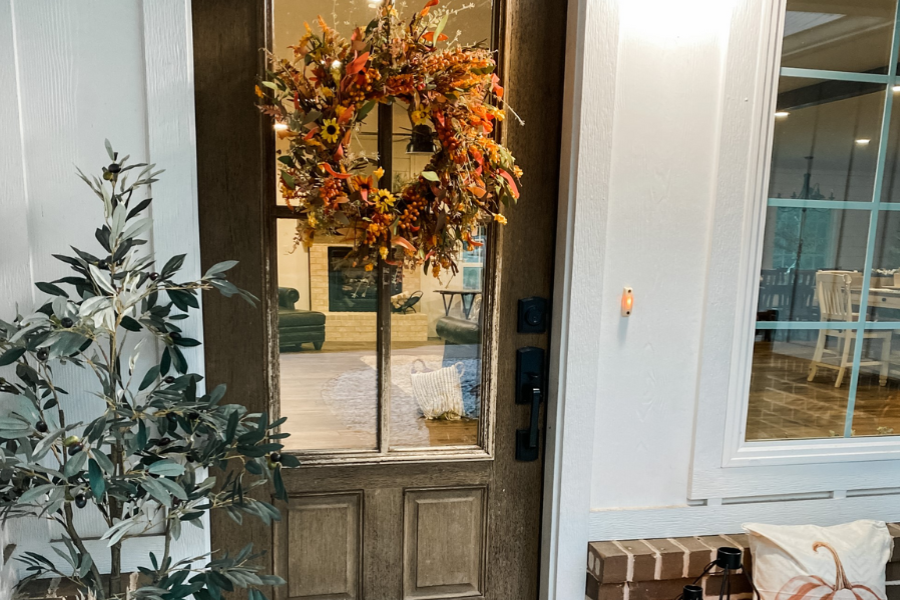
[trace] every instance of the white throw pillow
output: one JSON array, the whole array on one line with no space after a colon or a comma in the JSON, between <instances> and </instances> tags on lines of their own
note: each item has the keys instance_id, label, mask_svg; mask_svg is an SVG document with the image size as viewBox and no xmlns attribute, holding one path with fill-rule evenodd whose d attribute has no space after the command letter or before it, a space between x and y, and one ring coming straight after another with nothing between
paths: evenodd
<instances>
[{"instance_id":1,"label":"white throw pillow","mask_svg":"<svg viewBox=\"0 0 900 600\"><path fill-rule=\"evenodd\" d=\"M782 526L747 523L742 526L749 536L753 564L752 569L753 580L762 600L882 600L886 599L885 580L885 569L892 552L892 538L884 522L867 520L861 520L828 528L810 525Z\"/></svg>"}]
</instances>

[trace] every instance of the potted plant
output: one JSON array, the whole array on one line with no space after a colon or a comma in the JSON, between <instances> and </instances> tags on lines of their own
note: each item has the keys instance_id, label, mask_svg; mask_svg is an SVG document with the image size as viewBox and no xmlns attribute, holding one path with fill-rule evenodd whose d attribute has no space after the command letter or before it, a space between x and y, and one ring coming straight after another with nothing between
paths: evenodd
<instances>
[{"instance_id":1,"label":"potted plant","mask_svg":"<svg viewBox=\"0 0 900 600\"><path fill-rule=\"evenodd\" d=\"M152 165L128 163L128 157L120 158L106 142L110 163L97 178L78 173L103 204L104 221L94 233L101 250L95 254L73 248L74 255L53 255L72 269L72 275L36 285L48 298L35 310L0 322L0 365L6 378L0 378L0 514L3 518L24 517L53 521L65 548L53 547L62 560L51 561L47 553L24 552L17 556L30 574L22 582L44 575L69 579L81 595L98 598L140 597L149 600L176 600L192 596L200 600L219 600L223 592L247 588L250 600L263 600L262 587L284 583L280 578L259 573L249 546L237 554L172 558L171 547L184 527L202 526L204 513L223 509L240 524L243 515L253 515L267 524L280 517L274 505L247 494L251 489L271 482L278 498L286 498L279 468L298 464L294 457L281 454L283 433L276 432L283 419L270 422L266 414L250 414L241 405L224 403L225 385L203 391L202 376L192 373L182 350L201 343L182 334L182 325L197 304L200 291L213 290L254 303L256 298L228 282L224 274L237 263L228 261L211 266L198 281L184 281L177 276L186 256L173 256L160 266L146 249L151 199L142 197L161 172ZM123 541L150 532L165 536L162 556L148 555L136 590L125 590L122 571ZM78 511L96 511L105 522L111 569L102 576L79 530ZM89 422L70 422L65 410L92 395L103 399L106 407ZM57 383L60 372L78 368L92 373L97 384L85 389L64 389ZM206 476L209 468L217 468L217 476Z\"/></svg>"}]
</instances>

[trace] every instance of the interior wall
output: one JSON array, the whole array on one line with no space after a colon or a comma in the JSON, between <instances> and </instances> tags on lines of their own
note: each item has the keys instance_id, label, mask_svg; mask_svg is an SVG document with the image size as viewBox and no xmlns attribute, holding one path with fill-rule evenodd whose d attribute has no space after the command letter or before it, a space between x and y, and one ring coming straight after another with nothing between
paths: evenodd
<instances>
[{"instance_id":1,"label":"interior wall","mask_svg":"<svg viewBox=\"0 0 900 600\"><path fill-rule=\"evenodd\" d=\"M152 249L164 260L174 253L188 253L184 277L200 277L196 205L196 179L189 9L189 0L155 0L151 3L108 0L74 3L49 0L0 0L0 156L0 318L10 319L18 307L25 314L45 297L32 283L52 280L68 274L67 266L51 257L52 253L70 253L70 244L97 254L94 230L102 220L102 204L75 174L76 165L90 175L109 162L104 146L105 137L132 162L155 162L166 171L154 188ZM50 549L50 539L60 537L43 521L21 519L8 522L8 531L0 531L1 552L8 543L59 560ZM128 541L123 552L123 570L134 570L137 564L147 564L147 552L163 550L159 535ZM103 402L87 393L73 394L65 408L69 422L85 421L103 407ZM189 527L174 547L179 557L200 555L209 550L208 531ZM71 391L93 389L95 384L89 372L71 369L58 372L58 382ZM87 541L100 569L108 569L109 555L102 540ZM102 521L84 510L82 530L96 536L105 531ZM19 567L12 561L0 567L0 597L15 580L9 572ZM186 334L202 340L199 315L186 322ZM199 348L186 354L194 372L204 373Z\"/></svg>"},{"instance_id":2,"label":"interior wall","mask_svg":"<svg viewBox=\"0 0 900 600\"><path fill-rule=\"evenodd\" d=\"M673 3L662 0L630 0L619 4L619 33L606 236L606 260L572 276L602 280L603 296L595 299L601 322L599 334L600 351L591 501L592 510L686 504L698 374L703 298L717 162L724 53L727 45L731 3L709 0ZM634 311L629 318L620 315L620 298L625 285L634 289ZM585 81L584 98L591 96L591 87L602 83Z\"/></svg>"}]
</instances>

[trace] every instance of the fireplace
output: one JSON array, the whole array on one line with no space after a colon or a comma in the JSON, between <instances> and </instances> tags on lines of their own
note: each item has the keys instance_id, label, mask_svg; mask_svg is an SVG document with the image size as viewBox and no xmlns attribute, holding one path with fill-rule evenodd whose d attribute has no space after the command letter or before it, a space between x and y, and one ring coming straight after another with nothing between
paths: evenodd
<instances>
[{"instance_id":1,"label":"fireplace","mask_svg":"<svg viewBox=\"0 0 900 600\"><path fill-rule=\"evenodd\" d=\"M328 248L328 312L377 312L377 271L367 271L361 266L353 266L352 261L346 260L351 248L334 246ZM402 271L391 266L391 275L392 279L391 296L402 292Z\"/></svg>"}]
</instances>

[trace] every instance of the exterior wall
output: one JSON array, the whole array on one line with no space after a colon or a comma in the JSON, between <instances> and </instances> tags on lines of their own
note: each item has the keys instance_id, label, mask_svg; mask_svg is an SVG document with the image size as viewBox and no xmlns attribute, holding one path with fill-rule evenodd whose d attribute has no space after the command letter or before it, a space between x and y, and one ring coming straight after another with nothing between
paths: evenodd
<instances>
[{"instance_id":1,"label":"exterior wall","mask_svg":"<svg viewBox=\"0 0 900 600\"><path fill-rule=\"evenodd\" d=\"M797 465L754 491L755 468L736 469L745 487L718 490L698 485L695 456L710 456L706 448L695 448L700 434L720 445L726 431L703 429L698 400L726 399L733 354L728 351L709 354L709 347L730 349L734 341L733 321L722 326L722 298L733 304L740 291L733 284L724 289L714 277L718 269L738 269L736 257L749 251L739 235L722 236L722 222L741 218L746 190L760 183L748 156L767 141L757 140L754 126L769 110L748 89L765 85L765 73L754 71L769 31L763 30L785 6L779 0L693 0L677 4L658 0L596 3L582 0L570 11L571 60L569 108L574 127L561 186L567 219L559 237L556 317L562 331L553 368L558 371L557 394L550 407L547 492L547 575L559 598L568 587L568 551L585 547L576 525L586 517L589 540L624 540L735 534L744 521L830 525L865 517L890 521L900 520L900 508L892 491L867 489L897 487L891 477L871 478L849 488L828 482L829 475L868 474L875 462ZM619 316L622 287L634 288L634 311L628 319ZM836 261L852 263L859 249L845 247ZM594 449L589 459L576 455L584 446ZM722 194L729 194L727 213Z\"/></svg>"},{"instance_id":2,"label":"exterior wall","mask_svg":"<svg viewBox=\"0 0 900 600\"><path fill-rule=\"evenodd\" d=\"M615 73L615 103L605 243L607 260L574 277L596 278L602 273L604 294L595 302L601 313L600 348L591 503L591 510L684 505L688 491L709 234L716 178L724 53L728 47L729 4L711 0L671 3L658 0L631 0L619 4L618 62ZM624 285L634 288L634 311L630 318L620 317L619 298Z\"/></svg>"},{"instance_id":3,"label":"exterior wall","mask_svg":"<svg viewBox=\"0 0 900 600\"><path fill-rule=\"evenodd\" d=\"M0 0L0 155L0 313L6 318L19 307L25 312L44 296L34 288L33 281L48 281L66 274L66 266L49 255L67 251L70 244L91 251L96 244L93 233L102 215L102 205L75 174L75 164L90 174L109 160L104 149L104 137L133 162L155 162L167 171L153 188L154 201L152 247L163 256L187 252L186 275L200 276L194 132L193 85L190 36L190 8L187 0L156 0L142 3L107 0L74 3L45 0ZM54 535L46 521L12 520L0 534L0 545L16 544L18 551L34 550L54 560L49 544ZM129 571L146 562L148 550L162 551L162 539L152 536L125 545L122 568ZM208 531L190 527L176 544L179 557L199 555L209 551ZM70 421L86 420L103 402L84 395L66 409ZM90 374L74 372L61 373L65 389L76 390L92 385ZM103 541L88 541L99 567L108 569L109 557ZM8 564L0 567L0 599L14 582ZM97 534L103 531L100 519L86 515L84 530ZM187 356L195 371L203 373L202 353L193 349ZM187 333L202 340L200 316L188 321Z\"/></svg>"}]
</instances>

